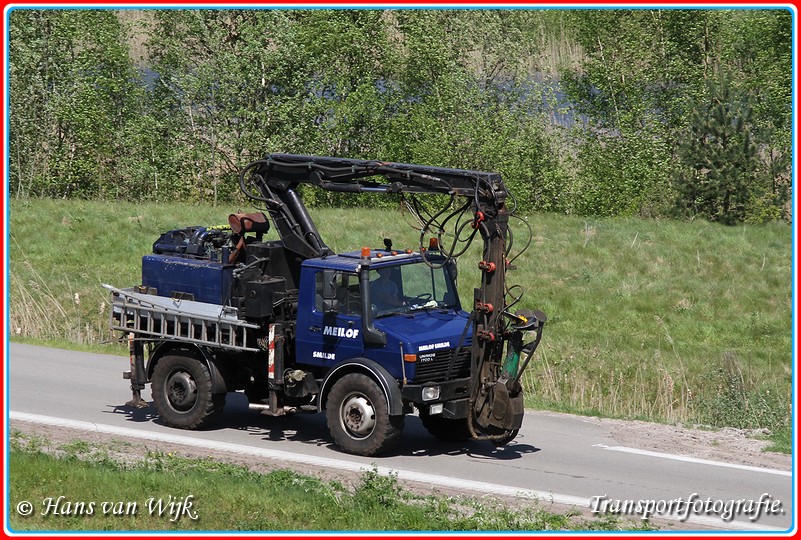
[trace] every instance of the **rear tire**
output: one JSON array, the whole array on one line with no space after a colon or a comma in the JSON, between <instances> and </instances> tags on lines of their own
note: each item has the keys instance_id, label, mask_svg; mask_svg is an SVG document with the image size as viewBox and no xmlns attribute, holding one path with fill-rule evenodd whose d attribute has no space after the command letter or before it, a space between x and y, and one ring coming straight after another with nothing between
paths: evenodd
<instances>
[{"instance_id":1,"label":"rear tire","mask_svg":"<svg viewBox=\"0 0 801 540\"><path fill-rule=\"evenodd\" d=\"M387 399L380 387L372 378L360 373L352 373L346 375L336 382L329 393L326 403L326 418L331 435L338 446L345 452L356 455L371 456L386 452L399 442L402 432L404 421L404 416L390 416Z\"/></svg>"},{"instance_id":2,"label":"rear tire","mask_svg":"<svg viewBox=\"0 0 801 540\"><path fill-rule=\"evenodd\" d=\"M207 426L215 416L223 410L226 394L213 394L211 375L207 365L193 356L185 355L168 355L160 359L153 372L151 388L156 409L163 421L169 426L184 429L199 429Z\"/></svg>"},{"instance_id":3,"label":"rear tire","mask_svg":"<svg viewBox=\"0 0 801 540\"><path fill-rule=\"evenodd\" d=\"M440 415L430 415L427 410L418 407L419 416L426 430L434 437L442 441L446 441L450 442L466 440L472 438L468 425L468 419L450 419L444 418Z\"/></svg>"}]
</instances>

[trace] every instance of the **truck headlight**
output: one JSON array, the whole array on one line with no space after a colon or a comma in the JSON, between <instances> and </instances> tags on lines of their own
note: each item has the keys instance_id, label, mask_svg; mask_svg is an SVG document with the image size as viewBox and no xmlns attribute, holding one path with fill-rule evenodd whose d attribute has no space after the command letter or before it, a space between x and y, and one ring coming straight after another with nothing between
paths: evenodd
<instances>
[{"instance_id":1,"label":"truck headlight","mask_svg":"<svg viewBox=\"0 0 801 540\"><path fill-rule=\"evenodd\" d=\"M422 391L422 399L425 401L429 401L438 399L440 395L440 386L431 386L429 387L424 387Z\"/></svg>"},{"instance_id":2,"label":"truck headlight","mask_svg":"<svg viewBox=\"0 0 801 540\"><path fill-rule=\"evenodd\" d=\"M444 404L442 403L438 403L440 404L434 404L430 406L429 413L431 415L435 415L442 414L442 413L444 409Z\"/></svg>"}]
</instances>

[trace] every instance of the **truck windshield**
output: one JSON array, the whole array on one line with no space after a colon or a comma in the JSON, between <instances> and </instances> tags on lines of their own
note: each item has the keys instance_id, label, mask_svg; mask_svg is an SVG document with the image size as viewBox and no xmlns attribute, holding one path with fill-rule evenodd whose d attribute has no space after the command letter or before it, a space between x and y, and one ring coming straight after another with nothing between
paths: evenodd
<instances>
[{"instance_id":1,"label":"truck windshield","mask_svg":"<svg viewBox=\"0 0 801 540\"><path fill-rule=\"evenodd\" d=\"M455 287L446 268L432 268L423 262L398 266L387 266L370 271L370 286L371 302L375 316L379 316L425 309L455 309L459 308Z\"/></svg>"}]
</instances>

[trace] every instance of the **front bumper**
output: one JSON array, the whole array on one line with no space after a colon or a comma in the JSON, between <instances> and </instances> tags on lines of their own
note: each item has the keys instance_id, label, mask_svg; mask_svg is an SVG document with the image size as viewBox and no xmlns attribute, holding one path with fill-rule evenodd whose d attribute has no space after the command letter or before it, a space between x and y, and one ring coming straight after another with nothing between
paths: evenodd
<instances>
[{"instance_id":1,"label":"front bumper","mask_svg":"<svg viewBox=\"0 0 801 540\"><path fill-rule=\"evenodd\" d=\"M407 384L401 388L401 394L404 402L412 403L419 408L442 403L443 407L442 418L458 419L467 418L469 409L469 378L461 378L444 382L420 384ZM423 400L423 388L438 386L440 390L439 398L432 400Z\"/></svg>"}]
</instances>

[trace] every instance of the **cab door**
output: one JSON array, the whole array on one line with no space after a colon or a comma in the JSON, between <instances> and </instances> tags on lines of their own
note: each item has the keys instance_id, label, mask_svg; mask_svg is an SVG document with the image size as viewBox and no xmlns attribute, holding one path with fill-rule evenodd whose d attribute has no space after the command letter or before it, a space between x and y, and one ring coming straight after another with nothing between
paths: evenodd
<instances>
[{"instance_id":1,"label":"cab door","mask_svg":"<svg viewBox=\"0 0 801 540\"><path fill-rule=\"evenodd\" d=\"M361 332L361 309L358 276L347 272L325 272L321 269L313 269L314 301L307 297L307 302L300 301L297 321L296 352L297 363L326 367L332 367L344 360L362 355L364 350ZM323 293L323 279L333 279L334 299L325 300Z\"/></svg>"}]
</instances>

